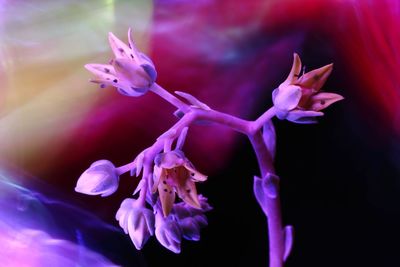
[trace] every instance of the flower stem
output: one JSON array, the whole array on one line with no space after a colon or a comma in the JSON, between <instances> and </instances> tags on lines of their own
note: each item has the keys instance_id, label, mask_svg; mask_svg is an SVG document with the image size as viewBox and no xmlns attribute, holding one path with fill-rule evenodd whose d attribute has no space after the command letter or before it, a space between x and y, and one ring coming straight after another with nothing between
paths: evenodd
<instances>
[{"instance_id":1,"label":"flower stem","mask_svg":"<svg viewBox=\"0 0 400 267\"><path fill-rule=\"evenodd\" d=\"M163 149L165 141L173 140L178 137L183 128L187 127L197 120L201 120L214 123L228 127L236 131L247 135L256 154L262 178L268 173L275 173L272 157L264 142L261 130L262 126L271 119L275 115L275 111L274 107L270 108L255 121L249 121L221 112L213 110L206 110L190 107L155 83L151 89L154 92L182 111L184 115L177 123L168 130L169 134L160 136L157 140L151 147L147 149L145 155L146 159L144 164L150 165L156 155ZM269 249L270 267L283 267L283 262L284 246L280 199L278 191L278 196L274 198L267 197L263 205L266 209L269 239ZM134 162L118 168L119 173L127 172L129 169L134 167ZM140 194L140 198L145 198L145 190L141 190Z\"/></svg>"},{"instance_id":2,"label":"flower stem","mask_svg":"<svg viewBox=\"0 0 400 267\"><path fill-rule=\"evenodd\" d=\"M270 108L265 112L257 119L254 122L253 127L253 131L256 132L263 127L264 124L273 118L276 114L276 110L274 106L273 106Z\"/></svg>"},{"instance_id":3,"label":"flower stem","mask_svg":"<svg viewBox=\"0 0 400 267\"><path fill-rule=\"evenodd\" d=\"M187 113L189 110L189 106L170 93L166 90L160 86L156 83L154 83L150 88L150 90L154 93L158 95L176 107L182 111L182 112Z\"/></svg>"},{"instance_id":4,"label":"flower stem","mask_svg":"<svg viewBox=\"0 0 400 267\"><path fill-rule=\"evenodd\" d=\"M278 191L278 196L274 198L266 197L264 205L265 210L265 214L267 217L268 230L269 238L269 251L270 267L283 267L284 247L283 232L281 214L281 208L279 194L279 189ZM254 134L248 136L251 143L256 154L260 169L261 174L263 178L267 173L275 173L272 157L264 143L263 138L261 131L259 131Z\"/></svg>"}]
</instances>

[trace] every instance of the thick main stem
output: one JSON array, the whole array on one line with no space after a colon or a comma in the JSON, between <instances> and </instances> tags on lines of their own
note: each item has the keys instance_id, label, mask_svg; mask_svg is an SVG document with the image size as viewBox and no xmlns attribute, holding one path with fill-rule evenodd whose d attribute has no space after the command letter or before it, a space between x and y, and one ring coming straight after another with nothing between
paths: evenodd
<instances>
[{"instance_id":1,"label":"thick main stem","mask_svg":"<svg viewBox=\"0 0 400 267\"><path fill-rule=\"evenodd\" d=\"M284 249L283 230L282 223L280 199L279 194L274 198L266 197L264 205L267 217L269 240L269 251L270 267L283 267ZM259 131L252 135L249 135L249 139L251 143L256 154L262 177L265 177L268 172L274 174L275 172L272 162L272 157L264 143L261 131Z\"/></svg>"}]
</instances>

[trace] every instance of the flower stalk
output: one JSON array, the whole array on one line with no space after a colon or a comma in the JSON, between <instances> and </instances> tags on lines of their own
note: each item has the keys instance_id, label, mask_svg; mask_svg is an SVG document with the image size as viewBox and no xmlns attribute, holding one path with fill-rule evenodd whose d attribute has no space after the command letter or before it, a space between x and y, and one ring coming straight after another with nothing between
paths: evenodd
<instances>
[{"instance_id":1,"label":"flower stalk","mask_svg":"<svg viewBox=\"0 0 400 267\"><path fill-rule=\"evenodd\" d=\"M274 165L276 134L271 119L276 117L298 123L316 123L316 117L324 115L321 110L344 98L336 94L319 92L332 70L332 64L300 75L301 63L299 56L295 53L292 68L287 78L272 94L274 106L267 110L255 120L245 120L213 109L190 94L183 92L175 92L176 96L163 88L155 82L157 76L153 62L136 48L129 29L128 37L129 41L128 47L111 33L109 38L110 44L115 56L111 65L89 64L85 67L98 78L92 82L115 86L124 95L138 97L150 91L159 96L178 109L174 114L180 118L173 126L157 138L153 145L142 151L133 162L116 168L109 161L99 161L93 165L83 174L78 182L77 191L92 195L99 194L106 196L114 192L118 186L119 176L128 172L138 177L142 174L134 195L139 192L138 199L126 199L122 204L116 217L124 231L129 234L137 249L141 249L149 237L154 234L163 246L175 253L181 252L181 238L196 241L200 240L200 228L208 224L204 213L212 209L205 198L197 193L195 182L203 182L208 178L196 170L193 164L184 156L183 149L188 130L193 123L203 121L222 125L247 136L257 157L260 175L254 177L253 188L255 197L267 219L269 243L269 267L282 267L290 252L293 242L293 226L283 226L281 213L280 192L279 185L280 179L275 172ZM176 203L176 199L181 199L181 202ZM151 207L153 213L146 207ZM110 81L115 78L118 82Z\"/></svg>"}]
</instances>

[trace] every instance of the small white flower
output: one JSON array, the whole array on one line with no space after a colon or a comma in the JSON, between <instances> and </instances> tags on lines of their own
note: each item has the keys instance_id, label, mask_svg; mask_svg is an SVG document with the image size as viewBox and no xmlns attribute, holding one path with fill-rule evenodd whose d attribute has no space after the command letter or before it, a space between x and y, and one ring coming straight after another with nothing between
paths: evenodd
<instances>
[{"instance_id":1,"label":"small white flower","mask_svg":"<svg viewBox=\"0 0 400 267\"><path fill-rule=\"evenodd\" d=\"M102 197L109 196L117 190L119 181L119 177L116 170L115 166L111 162L107 160L100 160L93 163L80 177L77 182L75 189L75 191L81 193L89 195L101 195Z\"/></svg>"},{"instance_id":2,"label":"small white flower","mask_svg":"<svg viewBox=\"0 0 400 267\"><path fill-rule=\"evenodd\" d=\"M90 81L101 85L101 87L110 86L116 87L119 92L124 95L135 97L143 95L147 92L156 80L157 74L153 62L144 54L138 50L132 39L132 32L129 28L128 34L129 46L124 43L111 33L109 33L109 42L115 58L110 61L110 64L88 64L84 67L96 76L96 79Z\"/></svg>"},{"instance_id":3,"label":"small white flower","mask_svg":"<svg viewBox=\"0 0 400 267\"><path fill-rule=\"evenodd\" d=\"M154 235L154 215L152 211L140 205L140 204L137 200L128 198L123 201L119 209L116 214L116 218L119 222L119 224L126 234L130 234L129 235L132 241L136 248L136 249L140 250L148 240L150 236Z\"/></svg>"}]
</instances>

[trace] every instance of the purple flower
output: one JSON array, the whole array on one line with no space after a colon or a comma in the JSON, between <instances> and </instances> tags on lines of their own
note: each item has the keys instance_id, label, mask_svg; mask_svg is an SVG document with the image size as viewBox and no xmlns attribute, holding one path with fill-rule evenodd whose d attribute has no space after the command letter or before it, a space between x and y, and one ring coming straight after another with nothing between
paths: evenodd
<instances>
[{"instance_id":1,"label":"purple flower","mask_svg":"<svg viewBox=\"0 0 400 267\"><path fill-rule=\"evenodd\" d=\"M111 162L107 160L100 160L93 163L80 177L77 182L75 189L75 191L81 193L89 195L101 195L102 197L109 196L117 190L119 181L119 177L116 170L115 166Z\"/></svg>"},{"instance_id":2,"label":"purple flower","mask_svg":"<svg viewBox=\"0 0 400 267\"><path fill-rule=\"evenodd\" d=\"M129 235L132 241L136 248L136 249L140 250L148 240L150 236L154 235L154 215L152 211L140 205L137 200L133 199L125 199L121 204L119 209L116 214L116 218L119 222L119 224L126 234L130 234Z\"/></svg>"},{"instance_id":3,"label":"purple flower","mask_svg":"<svg viewBox=\"0 0 400 267\"><path fill-rule=\"evenodd\" d=\"M198 197L195 182L204 181L208 178L196 170L189 160L184 155L182 151L177 150L158 154L155 159L153 192L158 191L164 217L169 215L175 201L175 193L177 193L180 198L189 205L195 208L202 209Z\"/></svg>"},{"instance_id":4,"label":"purple flower","mask_svg":"<svg viewBox=\"0 0 400 267\"><path fill-rule=\"evenodd\" d=\"M175 217L171 216L164 217L158 209L155 216L155 235L157 239L160 243L162 245L166 248L175 253L180 253L181 247L182 231L180 227L178 222Z\"/></svg>"},{"instance_id":5,"label":"purple flower","mask_svg":"<svg viewBox=\"0 0 400 267\"><path fill-rule=\"evenodd\" d=\"M91 72L97 77L90 81L101 84L102 87L107 86L117 87L118 91L122 94L129 96L137 97L145 94L153 84L155 82L157 75L153 62L144 54L139 51L131 38L132 32L130 28L128 32L129 47L111 33L109 33L109 42L115 58L110 61L110 64L88 64L84 67Z\"/></svg>"},{"instance_id":6,"label":"purple flower","mask_svg":"<svg viewBox=\"0 0 400 267\"><path fill-rule=\"evenodd\" d=\"M183 202L178 203L174 205L172 214L177 220L182 231L183 237L188 240L196 241L200 240L200 229L208 225L207 217L203 213L212 209L212 208L207 202L207 198L206 198L199 194L199 198L201 209L196 209L190 206Z\"/></svg>"},{"instance_id":7,"label":"purple flower","mask_svg":"<svg viewBox=\"0 0 400 267\"><path fill-rule=\"evenodd\" d=\"M287 78L278 88L273 91L272 95L274 106L276 109L276 114L279 119L285 119L297 123L307 124L316 122L315 117L323 115L322 110L334 103L343 99L341 95L330 93L320 92L320 90L325 83L331 72L332 72L333 64L326 65L318 69L313 70L300 76L301 66L301 61L298 55L295 52L292 68Z\"/></svg>"}]
</instances>

